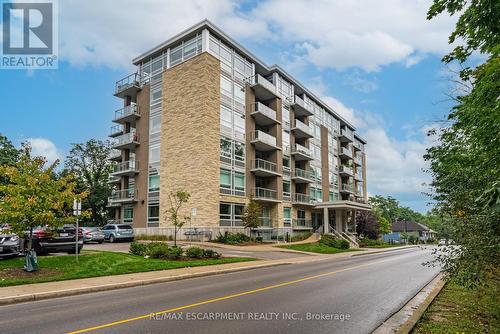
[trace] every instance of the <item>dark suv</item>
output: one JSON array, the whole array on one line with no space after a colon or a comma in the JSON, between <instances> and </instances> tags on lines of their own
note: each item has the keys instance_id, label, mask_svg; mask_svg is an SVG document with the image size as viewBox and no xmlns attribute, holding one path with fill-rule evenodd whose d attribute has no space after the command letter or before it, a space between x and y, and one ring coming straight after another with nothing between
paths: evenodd
<instances>
[{"instance_id":1,"label":"dark suv","mask_svg":"<svg viewBox=\"0 0 500 334\"><path fill-rule=\"evenodd\" d=\"M33 230L33 247L37 254L43 255L44 254L58 252L66 252L69 254L75 254L75 244L76 240L75 232L76 228L72 225L65 225L62 227L51 229L47 227L43 226L38 227ZM83 246L83 236L82 229L79 227L78 236L78 252L80 252ZM25 246L27 247L29 243L29 231L25 233Z\"/></svg>"}]
</instances>

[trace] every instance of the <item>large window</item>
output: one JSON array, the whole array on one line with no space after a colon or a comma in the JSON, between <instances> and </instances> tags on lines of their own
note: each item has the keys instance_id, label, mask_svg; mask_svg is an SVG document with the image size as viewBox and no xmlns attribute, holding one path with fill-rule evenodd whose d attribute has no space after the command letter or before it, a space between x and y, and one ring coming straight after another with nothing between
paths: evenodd
<instances>
[{"instance_id":1,"label":"large window","mask_svg":"<svg viewBox=\"0 0 500 334\"><path fill-rule=\"evenodd\" d=\"M150 118L150 133L156 133L160 132L161 128L161 116L159 115L155 115Z\"/></svg>"},{"instance_id":2,"label":"large window","mask_svg":"<svg viewBox=\"0 0 500 334\"><path fill-rule=\"evenodd\" d=\"M149 178L149 185L148 190L151 192L155 191L159 191L160 187L160 176L158 175L150 175Z\"/></svg>"},{"instance_id":3,"label":"large window","mask_svg":"<svg viewBox=\"0 0 500 334\"><path fill-rule=\"evenodd\" d=\"M244 205L236 203L220 203L219 210L220 226L243 226L242 218L244 213Z\"/></svg>"},{"instance_id":4,"label":"large window","mask_svg":"<svg viewBox=\"0 0 500 334\"><path fill-rule=\"evenodd\" d=\"M291 208L285 207L283 212L284 216L284 226L290 226L291 224Z\"/></svg>"},{"instance_id":5,"label":"large window","mask_svg":"<svg viewBox=\"0 0 500 334\"><path fill-rule=\"evenodd\" d=\"M283 181L283 199L286 200L290 200L291 198L291 186L290 181Z\"/></svg>"},{"instance_id":6,"label":"large window","mask_svg":"<svg viewBox=\"0 0 500 334\"><path fill-rule=\"evenodd\" d=\"M222 188L231 189L231 172L230 170L222 169L221 167L220 172L220 187Z\"/></svg>"},{"instance_id":7,"label":"large window","mask_svg":"<svg viewBox=\"0 0 500 334\"><path fill-rule=\"evenodd\" d=\"M234 174L234 187L235 191L239 191L244 192L245 188L245 175L244 173L236 172Z\"/></svg>"},{"instance_id":8,"label":"large window","mask_svg":"<svg viewBox=\"0 0 500 334\"><path fill-rule=\"evenodd\" d=\"M201 53L202 49L202 40L201 33L193 38L187 41L182 42L182 43L175 47L170 49L170 67L180 63L196 55L197 54Z\"/></svg>"},{"instance_id":9,"label":"large window","mask_svg":"<svg viewBox=\"0 0 500 334\"><path fill-rule=\"evenodd\" d=\"M229 194L243 196L245 195L245 174L242 172L234 171L222 168L220 170L220 192L224 194Z\"/></svg>"},{"instance_id":10,"label":"large window","mask_svg":"<svg viewBox=\"0 0 500 334\"><path fill-rule=\"evenodd\" d=\"M148 206L148 227L157 227L159 222L159 205L157 204L151 204L149 205Z\"/></svg>"},{"instance_id":11,"label":"large window","mask_svg":"<svg viewBox=\"0 0 500 334\"><path fill-rule=\"evenodd\" d=\"M221 126L226 128L229 131L231 131L232 127L232 111L228 108L224 106L221 106L220 118L221 122Z\"/></svg>"},{"instance_id":12,"label":"large window","mask_svg":"<svg viewBox=\"0 0 500 334\"><path fill-rule=\"evenodd\" d=\"M220 141L221 157L228 159L231 159L232 153L232 140L229 138L225 137L221 137Z\"/></svg>"},{"instance_id":13,"label":"large window","mask_svg":"<svg viewBox=\"0 0 500 334\"><path fill-rule=\"evenodd\" d=\"M160 160L160 144L156 144L154 145L155 146L151 145L149 151L149 162L152 163L159 162Z\"/></svg>"},{"instance_id":14,"label":"large window","mask_svg":"<svg viewBox=\"0 0 500 334\"><path fill-rule=\"evenodd\" d=\"M125 206L124 205L123 212L123 222L126 223L132 223L133 221L133 206L129 205Z\"/></svg>"}]
</instances>

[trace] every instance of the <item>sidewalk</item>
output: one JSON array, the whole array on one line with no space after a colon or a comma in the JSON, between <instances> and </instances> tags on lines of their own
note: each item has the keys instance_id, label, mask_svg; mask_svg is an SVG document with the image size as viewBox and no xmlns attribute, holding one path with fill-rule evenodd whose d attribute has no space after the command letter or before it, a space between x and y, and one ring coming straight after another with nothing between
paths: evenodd
<instances>
[{"instance_id":1,"label":"sidewalk","mask_svg":"<svg viewBox=\"0 0 500 334\"><path fill-rule=\"evenodd\" d=\"M262 260L207 266L181 268L177 269L108 276L53 282L21 285L9 287L4 287L0 288L0 305L11 304L87 293L152 284L190 278L262 268L291 264L304 263L329 259L334 260L350 257L359 252L347 252L335 254L324 254L308 253L316 256L305 256L276 260ZM376 250L361 252L365 254L377 253L387 251L393 251L396 249L390 249L380 250ZM262 246L247 246L250 247L264 247ZM271 248L276 252L276 248L268 247Z\"/></svg>"}]
</instances>

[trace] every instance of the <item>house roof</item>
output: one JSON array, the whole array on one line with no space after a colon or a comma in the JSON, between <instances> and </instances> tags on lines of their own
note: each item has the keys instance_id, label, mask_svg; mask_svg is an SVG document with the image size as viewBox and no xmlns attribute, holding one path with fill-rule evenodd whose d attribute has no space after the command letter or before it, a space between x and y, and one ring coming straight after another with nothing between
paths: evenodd
<instances>
[{"instance_id":1,"label":"house roof","mask_svg":"<svg viewBox=\"0 0 500 334\"><path fill-rule=\"evenodd\" d=\"M430 229L426 226L420 223L411 221L394 221L392 225L391 230L394 232L401 232L426 231L430 231Z\"/></svg>"}]
</instances>

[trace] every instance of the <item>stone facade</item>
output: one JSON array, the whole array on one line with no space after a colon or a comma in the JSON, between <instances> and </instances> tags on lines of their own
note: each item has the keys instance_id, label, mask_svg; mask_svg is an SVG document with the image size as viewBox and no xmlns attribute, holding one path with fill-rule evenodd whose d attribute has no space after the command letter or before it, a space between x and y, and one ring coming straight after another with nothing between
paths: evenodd
<instances>
[{"instance_id":1,"label":"stone facade","mask_svg":"<svg viewBox=\"0 0 500 334\"><path fill-rule=\"evenodd\" d=\"M162 131L160 159L161 163L160 174L160 226L165 227L172 226L165 219L165 212L169 207L169 193L182 188L191 194L190 200L181 215L190 215L192 207L197 209L196 226L219 226L219 220L220 115L220 61L208 53L203 53L187 61L165 71L163 75L163 100Z\"/></svg>"}]
</instances>

